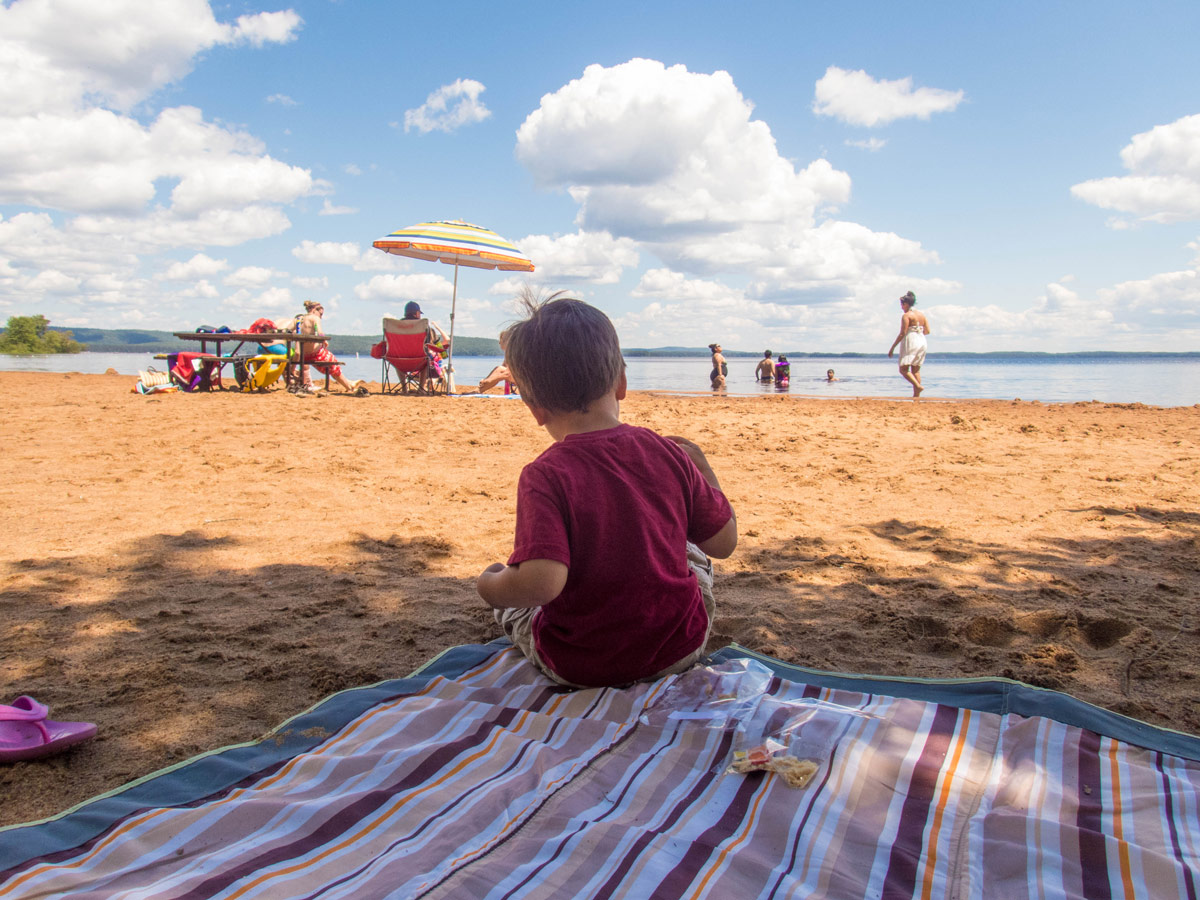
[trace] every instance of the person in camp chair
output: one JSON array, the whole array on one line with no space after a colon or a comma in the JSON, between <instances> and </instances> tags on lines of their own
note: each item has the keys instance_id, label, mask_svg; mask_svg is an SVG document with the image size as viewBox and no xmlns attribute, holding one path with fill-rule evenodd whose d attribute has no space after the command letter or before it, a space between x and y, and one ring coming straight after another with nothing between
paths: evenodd
<instances>
[{"instance_id":1,"label":"person in camp chair","mask_svg":"<svg viewBox=\"0 0 1200 900\"><path fill-rule=\"evenodd\" d=\"M301 344L301 392L311 394L317 392L311 380L308 363L336 363L336 359L329 350L328 342ZM305 313L297 319L296 332L303 335L324 335L321 327L324 311L323 305L316 301L309 300L304 303ZM365 383L361 380L352 383L346 379L340 366L335 364L327 367L330 374L348 393L356 393L361 396L367 393Z\"/></svg>"},{"instance_id":2,"label":"person in camp chair","mask_svg":"<svg viewBox=\"0 0 1200 900\"><path fill-rule=\"evenodd\" d=\"M450 340L443 330L433 321L429 319L426 336L425 349L429 364L420 389L432 393L433 381L444 379L444 375L441 358L449 348ZM405 305L404 314L405 319L418 320L424 317L419 304L415 301L410 301Z\"/></svg>"}]
</instances>

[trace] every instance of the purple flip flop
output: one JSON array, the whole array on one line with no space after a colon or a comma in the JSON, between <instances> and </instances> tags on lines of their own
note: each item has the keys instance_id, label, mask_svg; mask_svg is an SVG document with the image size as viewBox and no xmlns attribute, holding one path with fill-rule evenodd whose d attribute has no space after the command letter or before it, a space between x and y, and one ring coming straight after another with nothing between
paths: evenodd
<instances>
[{"instance_id":1,"label":"purple flip flop","mask_svg":"<svg viewBox=\"0 0 1200 900\"><path fill-rule=\"evenodd\" d=\"M47 719L49 708L28 696L21 696L10 706L0 705L0 763L13 762L38 758L56 753L95 736L97 729L95 724L84 722L60 722Z\"/></svg>"}]
</instances>

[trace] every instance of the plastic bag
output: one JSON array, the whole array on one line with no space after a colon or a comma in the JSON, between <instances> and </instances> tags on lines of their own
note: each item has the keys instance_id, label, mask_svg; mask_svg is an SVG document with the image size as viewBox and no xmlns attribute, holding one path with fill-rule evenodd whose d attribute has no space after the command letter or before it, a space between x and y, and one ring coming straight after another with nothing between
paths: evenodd
<instances>
[{"instance_id":1,"label":"plastic bag","mask_svg":"<svg viewBox=\"0 0 1200 900\"><path fill-rule=\"evenodd\" d=\"M693 668L679 677L664 693L662 697L639 718L644 725L717 728L732 732L731 758L720 760L719 769L727 773L774 772L790 786L804 788L833 757L838 745L860 718L874 718L870 713L817 698L786 698L767 694L774 676L770 669L754 660L738 659L715 666Z\"/></svg>"},{"instance_id":2,"label":"plastic bag","mask_svg":"<svg viewBox=\"0 0 1200 900\"><path fill-rule=\"evenodd\" d=\"M749 716L738 723L733 744L733 761L726 771L744 774L753 771L768 771L780 775L790 787L804 787L832 759L837 747L858 719L874 717L861 710L815 698L792 699L762 696Z\"/></svg>"},{"instance_id":3,"label":"plastic bag","mask_svg":"<svg viewBox=\"0 0 1200 900\"><path fill-rule=\"evenodd\" d=\"M678 677L659 700L639 717L642 724L661 726L690 721L701 723L705 727L724 729L752 711L769 686L774 674L767 668L754 660L738 659L715 666L694 667Z\"/></svg>"}]
</instances>

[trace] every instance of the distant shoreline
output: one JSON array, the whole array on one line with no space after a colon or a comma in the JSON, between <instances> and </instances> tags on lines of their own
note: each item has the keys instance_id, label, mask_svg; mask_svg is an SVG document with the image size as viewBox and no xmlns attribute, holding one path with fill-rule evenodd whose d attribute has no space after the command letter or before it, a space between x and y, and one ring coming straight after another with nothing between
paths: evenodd
<instances>
[{"instance_id":1,"label":"distant shoreline","mask_svg":"<svg viewBox=\"0 0 1200 900\"><path fill-rule=\"evenodd\" d=\"M85 345L85 352L110 353L166 353L181 350L181 342L172 332L124 329L62 328L51 326L51 330L72 333L75 340ZM1093 350L1052 352L1006 350L979 352L931 350L928 355L930 359L990 359L1001 360L1024 359L1040 361L1091 359L1101 360L1142 359L1200 359L1200 351L1127 351ZM625 348L622 353L629 358L686 358L707 359L711 353L705 348L679 347L672 346L655 348ZM454 355L465 357L502 357L497 339L456 336ZM366 354L379 339L379 335L357 335L329 334L329 341L334 350L343 354ZM775 352L793 359L878 359L887 357L886 353L815 351L797 351L782 349ZM755 359L761 357L763 351L724 350L724 355L731 359Z\"/></svg>"},{"instance_id":2,"label":"distant shoreline","mask_svg":"<svg viewBox=\"0 0 1200 900\"><path fill-rule=\"evenodd\" d=\"M970 352L960 351L931 351L927 353L928 358L955 359L1030 359L1035 360L1070 359L1200 359L1200 351L1080 351L1058 352L1004 351ZM775 354L786 356L792 359L874 359L887 358L887 353L837 352L802 352L785 350ZM680 358L709 358L709 351L633 348L623 350L623 355L630 357ZM722 350L727 358L756 358L762 356L761 352Z\"/></svg>"},{"instance_id":3,"label":"distant shoreline","mask_svg":"<svg viewBox=\"0 0 1200 900\"><path fill-rule=\"evenodd\" d=\"M1072 360L1093 359L1097 360L1200 359L1200 351L1083 351L1061 352L999 351L977 352L929 351L928 359L953 359L1002 360L1025 359L1033 361ZM138 344L88 343L82 352L146 354L173 352L183 349L177 339L168 345L152 342ZM687 350L631 348L622 351L625 357L634 358L686 359L707 359L710 355L707 350ZM805 352L783 351L778 354L794 359L887 359L887 353L833 352ZM356 351L345 338L355 337L356 341L369 340L373 343L377 339L358 336L329 335L330 345L346 354L365 351ZM465 357L502 357L498 345L494 350L464 349L456 351L455 355ZM757 359L762 353L724 350L724 355L731 359ZM48 354L0 354L6 356L39 356ZM76 354L53 354L67 356Z\"/></svg>"}]
</instances>

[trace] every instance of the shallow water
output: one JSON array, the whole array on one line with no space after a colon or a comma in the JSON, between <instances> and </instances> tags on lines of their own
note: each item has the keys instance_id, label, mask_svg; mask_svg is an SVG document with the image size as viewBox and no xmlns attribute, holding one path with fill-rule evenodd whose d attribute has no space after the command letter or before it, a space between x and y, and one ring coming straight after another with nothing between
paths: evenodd
<instances>
[{"instance_id":1,"label":"shallow water","mask_svg":"<svg viewBox=\"0 0 1200 900\"><path fill-rule=\"evenodd\" d=\"M1170 406L1200 404L1200 357L1052 358L938 358L932 355L921 372L928 399L1018 399L1052 402L1098 401ZM895 361L884 358L815 357L792 360L789 395L826 397L908 397L912 392L898 373ZM711 369L708 358L634 357L627 360L629 389L710 393L708 374ZM102 373L111 367L128 376L150 367L163 368L166 363L147 354L86 352L72 355L18 357L0 356L0 371L30 371ZM727 395L777 394L776 385L759 385L754 378L755 358L730 359ZM473 386L501 361L496 357L459 357L454 360L458 388ZM342 359L348 379L380 380L380 361L364 356ZM839 380L827 384L824 372L833 367Z\"/></svg>"}]
</instances>

